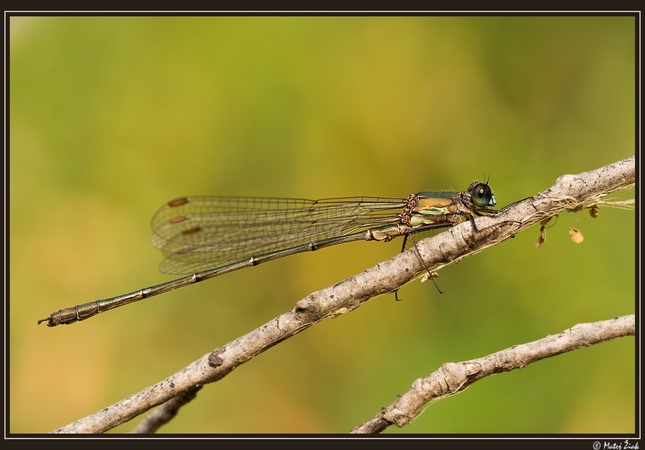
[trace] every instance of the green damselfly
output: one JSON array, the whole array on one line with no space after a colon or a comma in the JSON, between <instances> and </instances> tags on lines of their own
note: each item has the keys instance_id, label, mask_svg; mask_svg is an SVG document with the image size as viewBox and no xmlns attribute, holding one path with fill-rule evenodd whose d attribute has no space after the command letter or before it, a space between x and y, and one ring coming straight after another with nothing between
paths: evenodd
<instances>
[{"instance_id":1,"label":"green damselfly","mask_svg":"<svg viewBox=\"0 0 645 450\"><path fill-rule=\"evenodd\" d=\"M495 197L487 183L473 182L465 192L422 192L403 198L356 197L315 200L275 198L231 197L184 197L168 202L157 211L152 221L152 244L163 251L166 258L159 267L162 272L172 274L191 273L191 275L126 294L62 309L39 321L51 327L87 319L105 311L186 286L240 269L294 254L354 241L389 241L399 236L404 236L403 249L407 240L413 233L457 225L465 218L475 226L473 215L495 214L499 212L489 208L496 205Z\"/></svg>"}]
</instances>

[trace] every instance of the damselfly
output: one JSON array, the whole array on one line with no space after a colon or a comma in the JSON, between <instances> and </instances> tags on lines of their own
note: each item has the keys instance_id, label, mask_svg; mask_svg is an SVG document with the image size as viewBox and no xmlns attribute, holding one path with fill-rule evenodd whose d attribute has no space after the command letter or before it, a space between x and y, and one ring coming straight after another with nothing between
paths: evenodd
<instances>
[{"instance_id":1,"label":"damselfly","mask_svg":"<svg viewBox=\"0 0 645 450\"><path fill-rule=\"evenodd\" d=\"M166 258L159 267L162 272L171 274L188 273L192 275L119 296L62 309L39 321L51 327L87 319L99 313L240 269L301 252L311 251L338 244L362 240L389 241L399 236L404 236L403 249L407 239L412 233L457 225L464 217L475 225L473 215L495 214L496 199L487 183L473 182L465 192L422 192L403 198L354 197L316 200L272 198L230 197L184 197L168 202L157 211L152 221L152 244L163 251Z\"/></svg>"}]
</instances>

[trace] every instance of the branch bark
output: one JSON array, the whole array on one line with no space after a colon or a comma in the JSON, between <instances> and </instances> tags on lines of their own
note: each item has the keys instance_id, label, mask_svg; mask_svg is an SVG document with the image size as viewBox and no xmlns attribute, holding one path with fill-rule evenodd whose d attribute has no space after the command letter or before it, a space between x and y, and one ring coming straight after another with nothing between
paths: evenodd
<instances>
[{"instance_id":1,"label":"branch bark","mask_svg":"<svg viewBox=\"0 0 645 450\"><path fill-rule=\"evenodd\" d=\"M424 408L430 403L461 392L475 382L495 374L523 368L532 363L567 352L622 337L635 335L635 315L629 315L609 320L583 324L579 324L556 335L552 335L536 341L511 347L501 351L473 360L456 363L444 363L441 368L424 378L415 380L411 390L397 398L394 403L363 424L353 429L351 433L378 433L393 425L402 427L410 423L423 412Z\"/></svg>"},{"instance_id":2,"label":"branch bark","mask_svg":"<svg viewBox=\"0 0 645 450\"><path fill-rule=\"evenodd\" d=\"M506 240L536 223L566 210L577 210L601 202L601 197L611 192L631 186L635 183L635 156L590 172L560 177L552 187L537 195L508 205L498 215L475 219L477 230L467 221L433 237L419 241L417 246L373 267L323 290L312 293L298 302L294 308L245 335L218 348L165 379L96 413L53 431L53 433L99 433L107 431L159 405L202 385L220 380L237 367L284 340L293 336L323 320L336 317L360 307L371 298L394 291L430 270L437 270Z\"/></svg>"},{"instance_id":3,"label":"branch bark","mask_svg":"<svg viewBox=\"0 0 645 450\"><path fill-rule=\"evenodd\" d=\"M160 427L169 422L176 416L180 408L191 401L196 398L197 394L202 388L204 386L198 385L169 400L164 403L152 413L146 416L132 432L134 434L148 434L155 433Z\"/></svg>"}]
</instances>

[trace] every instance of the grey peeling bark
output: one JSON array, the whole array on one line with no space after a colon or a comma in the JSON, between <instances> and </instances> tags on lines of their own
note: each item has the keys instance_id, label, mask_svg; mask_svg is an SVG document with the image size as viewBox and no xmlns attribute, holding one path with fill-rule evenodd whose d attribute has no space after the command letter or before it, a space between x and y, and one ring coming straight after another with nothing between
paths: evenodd
<instances>
[{"instance_id":1,"label":"grey peeling bark","mask_svg":"<svg viewBox=\"0 0 645 450\"><path fill-rule=\"evenodd\" d=\"M556 335L552 335L536 341L514 346L486 356L472 360L455 363L446 363L440 368L425 378L415 380L410 390L397 398L393 404L384 409L371 419L352 430L352 433L378 433L393 425L402 427L412 422L429 403L461 392L475 382L495 374L523 368L532 363L567 352L626 336L633 336L635 332L635 315L630 315L599 322L579 324Z\"/></svg>"}]
</instances>

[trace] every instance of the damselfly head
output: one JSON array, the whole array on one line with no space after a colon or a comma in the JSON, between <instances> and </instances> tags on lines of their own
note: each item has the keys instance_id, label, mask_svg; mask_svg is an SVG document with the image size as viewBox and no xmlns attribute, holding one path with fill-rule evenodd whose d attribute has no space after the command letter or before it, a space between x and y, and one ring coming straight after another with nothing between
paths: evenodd
<instances>
[{"instance_id":1,"label":"damselfly head","mask_svg":"<svg viewBox=\"0 0 645 450\"><path fill-rule=\"evenodd\" d=\"M487 183L474 182L470 186L468 190L470 194L472 202L478 207L496 206L496 200L490 188Z\"/></svg>"}]
</instances>

